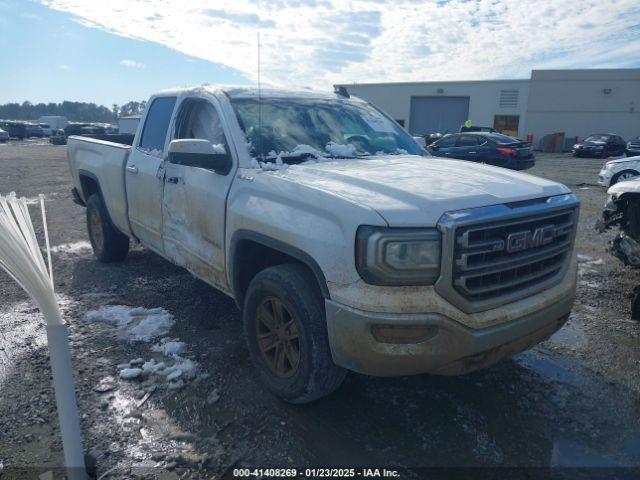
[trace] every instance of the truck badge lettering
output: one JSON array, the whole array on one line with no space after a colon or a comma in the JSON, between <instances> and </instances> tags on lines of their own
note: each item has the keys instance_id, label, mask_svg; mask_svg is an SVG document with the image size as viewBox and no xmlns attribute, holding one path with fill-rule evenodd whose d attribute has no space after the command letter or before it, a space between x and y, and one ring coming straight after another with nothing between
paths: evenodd
<instances>
[{"instance_id":1,"label":"truck badge lettering","mask_svg":"<svg viewBox=\"0 0 640 480\"><path fill-rule=\"evenodd\" d=\"M515 232L508 235L506 241L506 251L509 253L513 253L546 245L552 242L555 238L556 230L553 225L548 225L537 228L532 231L528 231Z\"/></svg>"}]
</instances>

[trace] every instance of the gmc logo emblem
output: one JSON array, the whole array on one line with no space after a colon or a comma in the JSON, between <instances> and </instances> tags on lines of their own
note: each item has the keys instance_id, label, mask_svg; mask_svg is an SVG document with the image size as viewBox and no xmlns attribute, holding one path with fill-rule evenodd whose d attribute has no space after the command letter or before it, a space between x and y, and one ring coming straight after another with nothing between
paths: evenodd
<instances>
[{"instance_id":1,"label":"gmc logo emblem","mask_svg":"<svg viewBox=\"0 0 640 480\"><path fill-rule=\"evenodd\" d=\"M512 233L507 236L506 243L506 251L509 253L513 253L529 249L546 245L552 242L555 238L556 230L553 225L547 225L535 229L534 231L524 231Z\"/></svg>"}]
</instances>

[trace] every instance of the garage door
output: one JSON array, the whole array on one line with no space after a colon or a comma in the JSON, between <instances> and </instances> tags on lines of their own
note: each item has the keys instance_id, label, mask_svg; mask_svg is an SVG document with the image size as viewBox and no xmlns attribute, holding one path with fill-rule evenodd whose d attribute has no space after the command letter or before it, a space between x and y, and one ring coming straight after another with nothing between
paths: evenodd
<instances>
[{"instance_id":1,"label":"garage door","mask_svg":"<svg viewBox=\"0 0 640 480\"><path fill-rule=\"evenodd\" d=\"M458 132L461 125L468 119L469 105L469 97L451 97L440 96L436 97L411 97L410 133L417 135L421 135L427 133L449 133Z\"/></svg>"}]
</instances>

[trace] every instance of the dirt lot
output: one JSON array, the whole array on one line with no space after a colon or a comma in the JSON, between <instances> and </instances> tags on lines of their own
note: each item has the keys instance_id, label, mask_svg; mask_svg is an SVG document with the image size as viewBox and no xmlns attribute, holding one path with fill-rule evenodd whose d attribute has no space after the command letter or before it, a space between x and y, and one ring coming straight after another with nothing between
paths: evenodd
<instances>
[{"instance_id":1,"label":"dirt lot","mask_svg":"<svg viewBox=\"0 0 640 480\"><path fill-rule=\"evenodd\" d=\"M580 197L582 206L577 248L581 261L577 303L569 323L548 342L486 370L457 378L426 376L384 379L351 374L336 395L301 408L279 402L261 388L244 346L238 312L233 301L147 250L135 248L124 263L107 265L96 262L86 244L84 209L71 202L65 148L30 142L0 146L0 193L14 191L29 198L46 193L54 258L56 284L70 331L85 446L97 457L99 473L111 470L104 478L128 478L148 467L160 467L171 476L220 476L236 466L544 466L640 466L640 325L630 320L630 294L640 277L605 251L612 234L598 235L592 228L606 196L595 183L602 160L574 159L567 155L541 156L531 173L567 183ZM43 472L63 464L42 318L27 297L6 275L0 274L0 467L7 475ZM169 336L187 343L183 356L198 364L197 374L181 388L170 389L161 380L119 380L117 366L136 358L170 361L151 349L152 343L122 341L108 324L87 322L85 314L106 304L163 308L176 317Z\"/></svg>"}]
</instances>

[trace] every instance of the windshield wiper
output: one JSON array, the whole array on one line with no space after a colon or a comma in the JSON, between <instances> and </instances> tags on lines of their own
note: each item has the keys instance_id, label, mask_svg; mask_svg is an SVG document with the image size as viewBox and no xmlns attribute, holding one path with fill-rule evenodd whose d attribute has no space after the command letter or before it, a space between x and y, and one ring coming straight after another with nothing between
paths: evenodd
<instances>
[{"instance_id":1,"label":"windshield wiper","mask_svg":"<svg viewBox=\"0 0 640 480\"><path fill-rule=\"evenodd\" d=\"M274 157L273 156L263 157L263 162L270 162L275 163L278 157L281 159L283 163L290 164L297 164L302 163L310 159L316 159L321 158L310 152L299 153L301 154L289 155L281 155Z\"/></svg>"}]
</instances>

